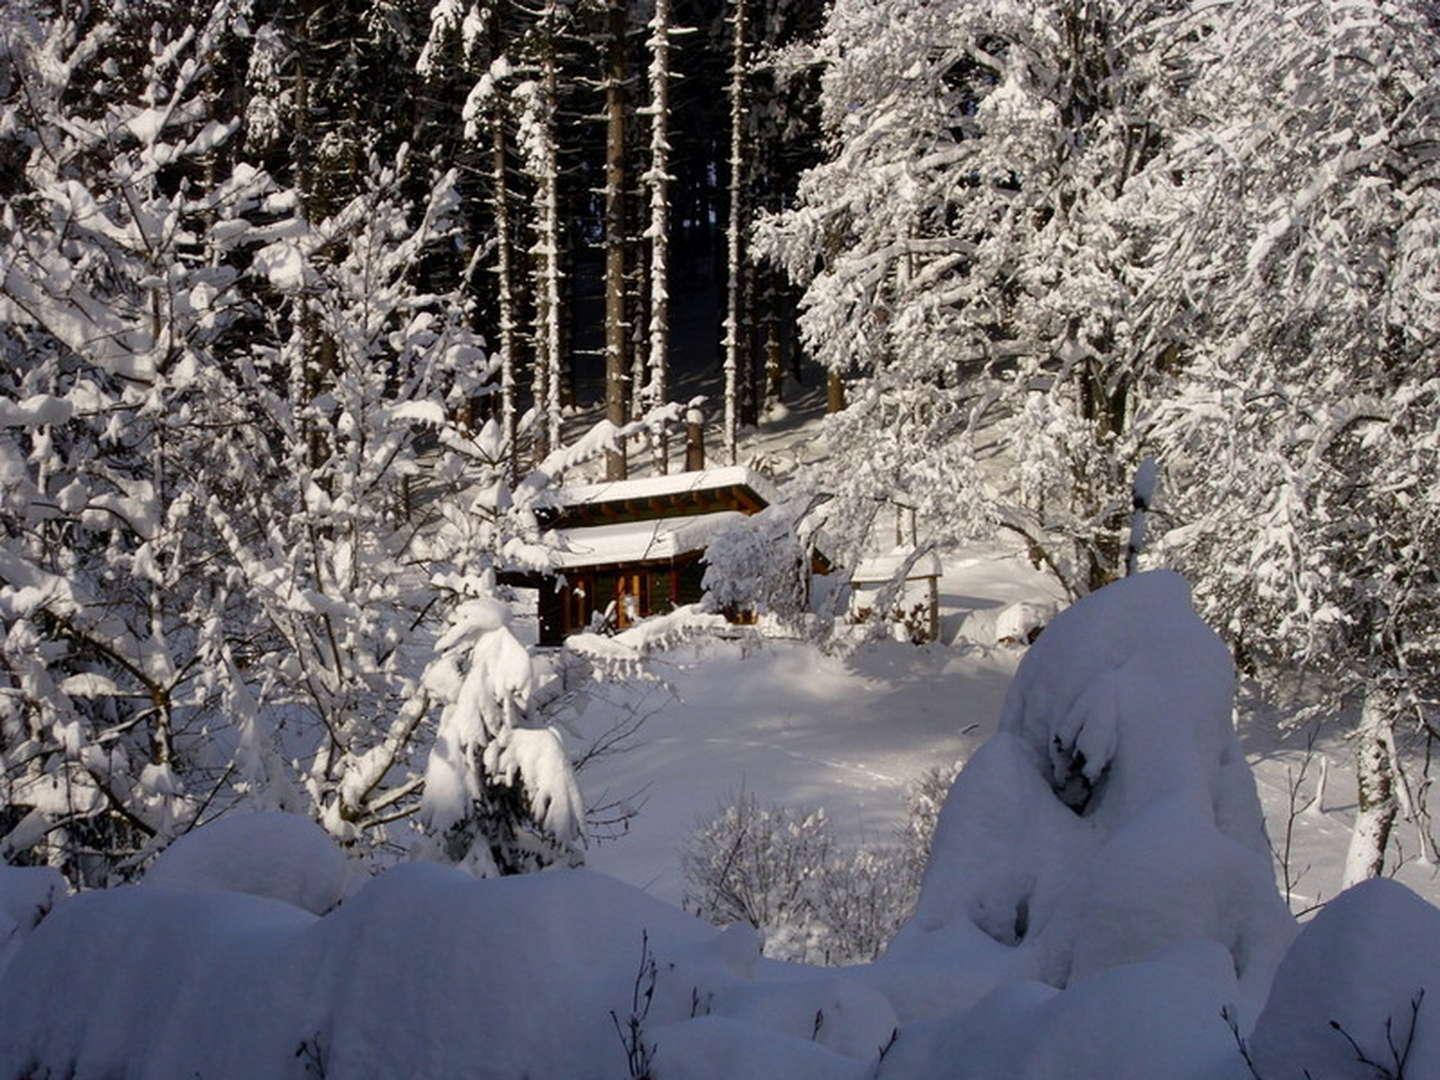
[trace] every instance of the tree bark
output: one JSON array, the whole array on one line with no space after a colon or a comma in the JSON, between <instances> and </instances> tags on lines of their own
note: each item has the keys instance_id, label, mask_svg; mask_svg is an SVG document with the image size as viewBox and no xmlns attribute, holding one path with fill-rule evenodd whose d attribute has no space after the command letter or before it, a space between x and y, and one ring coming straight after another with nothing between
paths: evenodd
<instances>
[{"instance_id":1,"label":"tree bark","mask_svg":"<svg viewBox=\"0 0 1440 1080\"><path fill-rule=\"evenodd\" d=\"M651 64L649 74L651 101L651 163L646 178L650 187L650 218L648 230L650 241L649 382L644 399L648 406L663 405L669 397L668 359L670 332L669 275L670 188L668 131L670 102L670 0L657 0L651 25ZM655 434L655 466L658 474L668 472L668 432L662 424Z\"/></svg>"},{"instance_id":2,"label":"tree bark","mask_svg":"<svg viewBox=\"0 0 1440 1080\"><path fill-rule=\"evenodd\" d=\"M492 115L491 146L492 181L492 199L497 241L497 285L499 316L499 338L501 390L500 412L502 435L508 464L506 471L512 484L518 478L516 376L516 332L517 326L511 220L508 187L508 156L503 109L497 105Z\"/></svg>"},{"instance_id":3,"label":"tree bark","mask_svg":"<svg viewBox=\"0 0 1440 1080\"><path fill-rule=\"evenodd\" d=\"M628 377L625 272L625 144L626 8L623 0L607 0L607 40L605 82L606 119L605 212L605 325L606 418L618 427L628 420L626 386ZM624 443L606 452L606 480L624 480L628 471Z\"/></svg>"},{"instance_id":4,"label":"tree bark","mask_svg":"<svg viewBox=\"0 0 1440 1080\"><path fill-rule=\"evenodd\" d=\"M728 93L730 104L730 182L727 239L727 301L724 343L724 451L727 462L732 465L738 463L739 377L746 363L744 343L748 335L740 326L744 285L743 248L746 202L744 194L747 175L745 131L748 107L746 88L747 42L746 0L733 0L731 69Z\"/></svg>"},{"instance_id":5,"label":"tree bark","mask_svg":"<svg viewBox=\"0 0 1440 1080\"><path fill-rule=\"evenodd\" d=\"M1396 780L1392 768L1394 757L1394 722L1379 692L1371 688L1366 691L1361 709L1361 718L1357 733L1357 810L1346 858L1342 889L1383 874L1385 854L1398 807Z\"/></svg>"},{"instance_id":6,"label":"tree bark","mask_svg":"<svg viewBox=\"0 0 1440 1080\"><path fill-rule=\"evenodd\" d=\"M537 210L534 279L536 297L534 365L532 384L534 406L543 422L536 431L536 462L560 445L562 364L561 323L563 312L560 288L560 253L561 249L556 122L558 83L557 41L559 13L558 0L550 0L541 15L540 100L541 147L535 167L539 189Z\"/></svg>"}]
</instances>

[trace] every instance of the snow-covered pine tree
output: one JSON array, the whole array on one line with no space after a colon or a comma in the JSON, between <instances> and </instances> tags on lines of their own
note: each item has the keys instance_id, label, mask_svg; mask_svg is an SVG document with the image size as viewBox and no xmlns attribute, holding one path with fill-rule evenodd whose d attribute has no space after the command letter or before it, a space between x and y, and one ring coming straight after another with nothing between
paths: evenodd
<instances>
[{"instance_id":1,"label":"snow-covered pine tree","mask_svg":"<svg viewBox=\"0 0 1440 1080\"><path fill-rule=\"evenodd\" d=\"M626 421L629 411L627 385L630 375L628 360L626 273L627 224L626 217L626 134L629 109L627 98L629 71L627 40L629 16L627 0L606 0L603 86L605 126L604 206L605 378L606 418L618 427ZM624 444L606 456L606 479L624 479L628 471Z\"/></svg>"},{"instance_id":2,"label":"snow-covered pine tree","mask_svg":"<svg viewBox=\"0 0 1440 1080\"><path fill-rule=\"evenodd\" d=\"M531 212L531 230L534 234L532 279L535 298L534 359L532 375L532 406L544 419L544 425L535 431L537 451L532 457L536 461L560 446L563 352L562 322L565 316L561 285L562 231L558 136L558 109L561 37L571 15L568 5L558 0L546 0L520 46L526 77L512 91L517 104L518 142L522 167L536 187L537 197Z\"/></svg>"},{"instance_id":3,"label":"snow-covered pine tree","mask_svg":"<svg viewBox=\"0 0 1440 1080\"><path fill-rule=\"evenodd\" d=\"M507 35L511 22L508 0L489 0L484 4L448 0L432 9L430 34L416 67L438 93L455 82L457 68L464 81L464 102L458 116L469 151L456 157L485 176L487 219L493 234L472 245L476 258L493 246L492 288L478 290L489 301L499 370L498 411L504 444L518 455L518 379L524 281L521 272L512 189L511 80L515 70L507 51L514 45ZM511 465L511 481L518 479L519 457ZM478 284L472 268L472 289Z\"/></svg>"},{"instance_id":4,"label":"snow-covered pine tree","mask_svg":"<svg viewBox=\"0 0 1440 1080\"><path fill-rule=\"evenodd\" d=\"M649 220L646 232L650 251L648 378L641 397L645 407L663 404L669 396L671 180L670 169L670 86L672 78L671 39L678 32L672 25L671 0L656 0L650 24L648 81L650 100L645 111L650 121L650 164L642 179L649 191ZM668 432L664 426L652 434L656 472L662 474L668 471Z\"/></svg>"}]
</instances>

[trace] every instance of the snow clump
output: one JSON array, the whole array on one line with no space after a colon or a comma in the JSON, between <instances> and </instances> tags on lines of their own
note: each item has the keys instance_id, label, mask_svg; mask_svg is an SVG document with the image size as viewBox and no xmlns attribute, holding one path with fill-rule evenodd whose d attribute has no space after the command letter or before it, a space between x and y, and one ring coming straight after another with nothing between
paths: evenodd
<instances>
[{"instance_id":1,"label":"snow clump","mask_svg":"<svg viewBox=\"0 0 1440 1080\"><path fill-rule=\"evenodd\" d=\"M322 914L335 906L343 896L351 876L348 861L324 831L308 818L276 811L231 813L178 838L158 857L144 878L147 885L190 890L239 892L283 901L315 914Z\"/></svg>"},{"instance_id":2,"label":"snow clump","mask_svg":"<svg viewBox=\"0 0 1440 1080\"><path fill-rule=\"evenodd\" d=\"M1175 573L1158 571L1130 577L1086 597L1055 619L1023 660L1010 688L998 730L959 774L941 814L915 914L893 943L880 967L907 973L891 990L910 998L907 1008L922 1014L967 1007L1001 983L1029 978L1057 987L1191 941L1217 942L1230 956L1239 1013L1253 1021L1296 925L1275 889L1259 800L1230 718L1235 676L1226 646L1192 611L1187 583Z\"/></svg>"}]
</instances>

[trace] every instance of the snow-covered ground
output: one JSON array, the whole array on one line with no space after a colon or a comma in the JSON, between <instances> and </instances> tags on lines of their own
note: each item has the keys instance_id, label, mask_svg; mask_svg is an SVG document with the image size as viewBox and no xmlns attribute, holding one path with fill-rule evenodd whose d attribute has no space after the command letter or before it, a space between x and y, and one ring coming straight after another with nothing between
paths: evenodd
<instances>
[{"instance_id":1,"label":"snow-covered ground","mask_svg":"<svg viewBox=\"0 0 1440 1080\"><path fill-rule=\"evenodd\" d=\"M625 836L592 848L587 864L678 904L683 895L678 850L698 820L743 790L763 801L823 810L840 834L854 840L887 840L903 816L906 787L928 768L965 758L993 731L1020 649L978 645L965 636L966 625L988 635L995 612L1012 601L1046 596L1051 585L1014 554L997 548L949 560L942 583L942 633L951 640L916 648L908 643L878 642L841 657L783 637L700 642L676 651L659 671L673 690L618 694L625 707L596 704L583 717L584 733L601 733L624 719L630 707L646 717L629 750L583 768L580 779L590 805L628 798L639 808Z\"/></svg>"},{"instance_id":2,"label":"snow-covered ground","mask_svg":"<svg viewBox=\"0 0 1440 1080\"><path fill-rule=\"evenodd\" d=\"M1239 1080L1304 1075L1345 1079L1440 1076L1440 1023L1425 995L1440 964L1440 909L1393 882L1369 882L1327 905L1301 929L1274 887L1255 786L1231 722L1232 675L1225 646L1190 612L1182 579L1160 572L1110 586L1058 616L1026 655L968 642L866 648L842 661L793 643L707 646L671 675L688 700L650 716L638 747L587 769L591 793L647 782L650 794L629 835L593 852L595 868L481 881L439 866L412 863L357 883L313 823L277 814L239 815L191 834L145 883L65 898L52 871L0 868L0 1077L442 1077L739 1080L762 1076L832 1080ZM915 914L876 963L827 969L762 960L758 934L744 925L720 932L679 911L673 848L694 816L740 785L764 797L824 806L857 837L890 827L908 776L960 754L968 759L944 808ZM953 625L1011 587L1026 593L1023 567L991 554L947 577ZM1331 832L1302 833L1317 883L1340 864ZM1271 740L1259 770L1281 776L1292 752ZM1344 810L1328 803L1300 819L1341 822Z\"/></svg>"},{"instance_id":3,"label":"snow-covered ground","mask_svg":"<svg viewBox=\"0 0 1440 1080\"><path fill-rule=\"evenodd\" d=\"M676 651L661 670L674 696L659 689L615 694L627 707L597 702L582 720L582 733L603 732L632 713L646 717L628 749L584 768L580 781L590 804L630 799L638 809L625 836L592 847L587 864L677 904L684 894L678 851L697 822L739 792L799 808L823 808L839 833L855 841L887 839L903 816L907 785L930 767L967 758L994 730L1007 687L1024 646L994 643L997 615L1020 603L1059 604L1055 585L1015 551L989 545L945 556L941 590L942 641L925 647L879 641L842 658L791 640L704 641ZM1349 745L1332 724L1309 743L1309 727L1286 731L1270 718L1242 708L1238 733L1255 778L1272 843L1283 853L1288 831L1292 909L1301 913L1338 892L1356 794ZM1440 871L1421 860L1416 831L1402 822L1391 859L1404 859L1395 876L1433 902L1440 903ZM1323 768L1326 774L1323 802L1314 801Z\"/></svg>"}]
</instances>

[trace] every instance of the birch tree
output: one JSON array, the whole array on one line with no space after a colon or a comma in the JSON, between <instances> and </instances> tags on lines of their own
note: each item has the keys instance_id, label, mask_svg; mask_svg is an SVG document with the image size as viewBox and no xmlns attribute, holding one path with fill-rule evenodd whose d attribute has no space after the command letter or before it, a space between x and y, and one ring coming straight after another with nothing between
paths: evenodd
<instances>
[{"instance_id":1,"label":"birch tree","mask_svg":"<svg viewBox=\"0 0 1440 1080\"><path fill-rule=\"evenodd\" d=\"M1191 573L1200 606L1262 676L1295 669L1309 672L1310 705L1357 708L1358 810L1344 883L1381 873L1392 825L1400 809L1418 820L1424 809L1403 765L1402 739L1435 730L1437 622L1440 505L1434 483L1440 463L1440 393L1433 354L1440 337L1440 170L1440 53L1430 6L1387 0L1317 0L1286 5L1245 4L1225 27L1225 64L1215 66L1193 91L1213 121L1197 131L1175 163L1189 176L1164 260L1185 270L1193 295L1203 298L1204 337L1155 423L1171 466L1173 508L1182 523L1165 537L1173 556Z\"/></svg>"}]
</instances>

